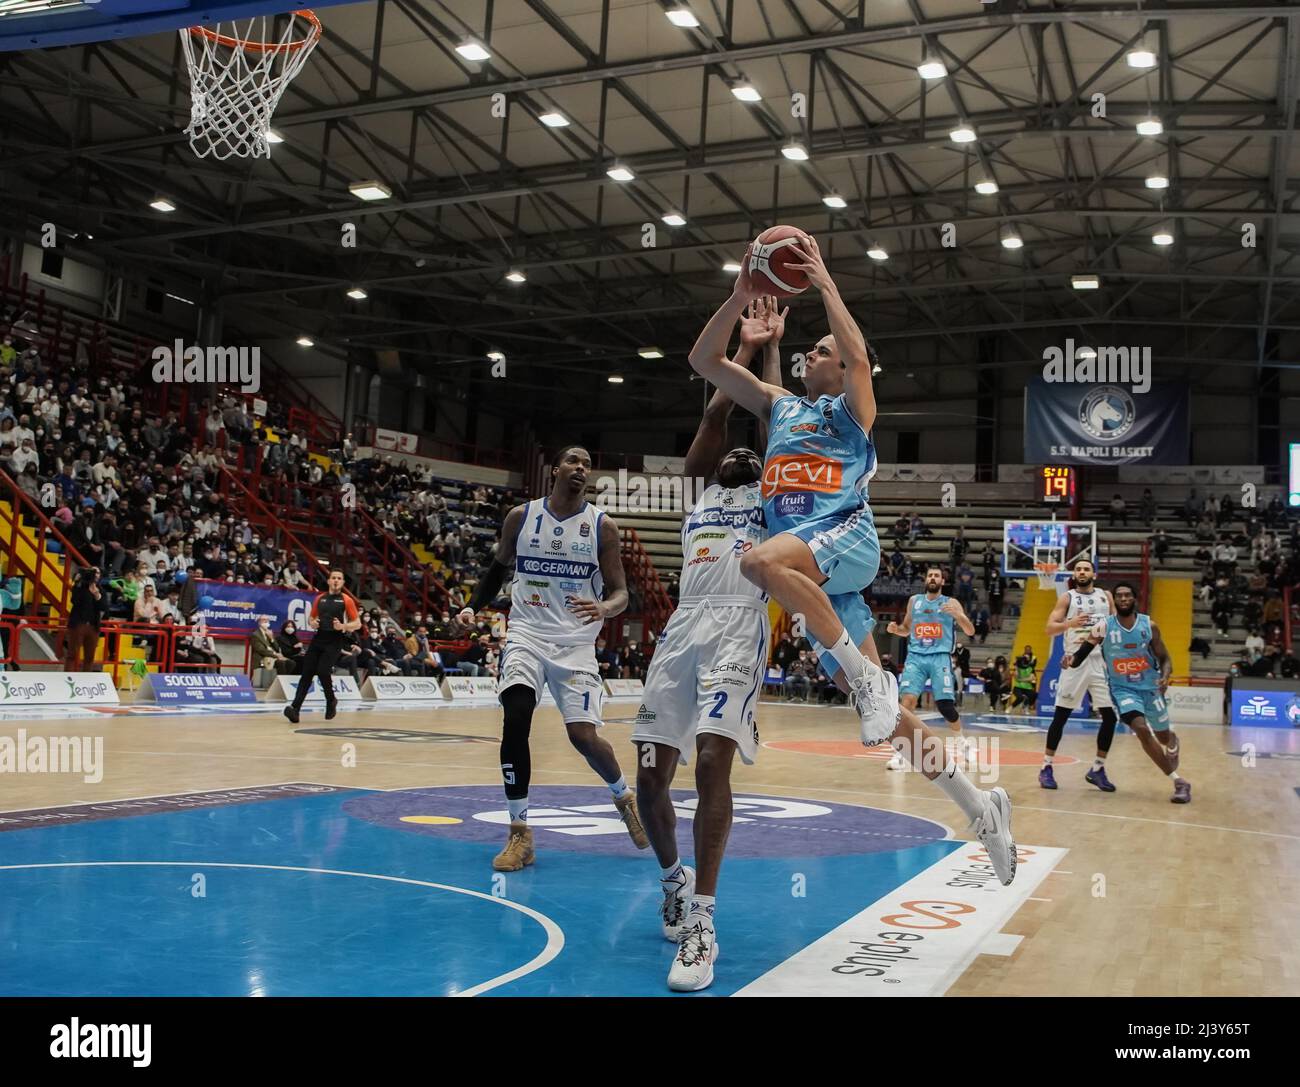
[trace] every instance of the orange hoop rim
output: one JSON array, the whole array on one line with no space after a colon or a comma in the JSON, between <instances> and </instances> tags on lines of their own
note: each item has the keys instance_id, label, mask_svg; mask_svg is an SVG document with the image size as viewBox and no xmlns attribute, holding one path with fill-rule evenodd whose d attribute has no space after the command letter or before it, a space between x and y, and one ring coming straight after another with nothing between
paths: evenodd
<instances>
[{"instance_id":1,"label":"orange hoop rim","mask_svg":"<svg viewBox=\"0 0 1300 1087\"><path fill-rule=\"evenodd\" d=\"M313 11L309 9L291 11L292 15L304 18L311 25L308 34L302 40L284 43L267 43L235 38L220 34L204 26L194 26L186 28L191 35L204 38L232 49L236 48L259 53L275 53L295 51L315 42L320 37L323 28L319 19Z\"/></svg>"}]
</instances>

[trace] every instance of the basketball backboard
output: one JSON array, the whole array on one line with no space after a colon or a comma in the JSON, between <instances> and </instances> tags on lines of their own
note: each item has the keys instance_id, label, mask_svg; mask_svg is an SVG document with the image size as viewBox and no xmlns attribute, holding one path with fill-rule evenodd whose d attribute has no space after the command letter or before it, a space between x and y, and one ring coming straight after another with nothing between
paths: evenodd
<instances>
[{"instance_id":1,"label":"basketball backboard","mask_svg":"<svg viewBox=\"0 0 1300 1087\"><path fill-rule=\"evenodd\" d=\"M1002 571L1005 576L1016 577L1039 576L1041 583L1053 581L1062 582L1068 579L1070 568L1080 559L1096 560L1096 522L1063 520L1004 521Z\"/></svg>"},{"instance_id":2,"label":"basketball backboard","mask_svg":"<svg viewBox=\"0 0 1300 1087\"><path fill-rule=\"evenodd\" d=\"M54 47L128 38L173 31L186 27L288 12L301 7L323 8L355 0L316 0L294 3L289 0L223 0L210 4L194 0L0 0L0 52Z\"/></svg>"}]
</instances>

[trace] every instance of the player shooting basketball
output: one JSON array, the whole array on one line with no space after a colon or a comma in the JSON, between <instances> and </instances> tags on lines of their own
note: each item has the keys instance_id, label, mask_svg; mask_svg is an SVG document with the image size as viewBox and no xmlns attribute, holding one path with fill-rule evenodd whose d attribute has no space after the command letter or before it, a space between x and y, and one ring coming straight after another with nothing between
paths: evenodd
<instances>
[{"instance_id":1,"label":"player shooting basketball","mask_svg":"<svg viewBox=\"0 0 1300 1087\"><path fill-rule=\"evenodd\" d=\"M942 743L913 712L900 709L897 681L881 668L871 633L874 621L860 593L878 573L880 549L866 490L877 463L870 432L877 413L868 346L826 268L815 240L804 234L789 266L804 272L821 293L830 331L809 350L803 378L807 396L795 397L726 358L726 346L745 305L762 293L751 273L748 248L733 293L704 328L689 358L693 368L753 414L769 420L769 439L762 488L770 539L741 557L742 574L804 622L819 645L824 668L849 695L859 717L862 742L869 747L896 736L912 761L970 817L1002 883L1013 879L1017 860L1010 830L1010 802L1004 789L979 790L952 760L941 769L922 764L924 751L942 750Z\"/></svg>"}]
</instances>

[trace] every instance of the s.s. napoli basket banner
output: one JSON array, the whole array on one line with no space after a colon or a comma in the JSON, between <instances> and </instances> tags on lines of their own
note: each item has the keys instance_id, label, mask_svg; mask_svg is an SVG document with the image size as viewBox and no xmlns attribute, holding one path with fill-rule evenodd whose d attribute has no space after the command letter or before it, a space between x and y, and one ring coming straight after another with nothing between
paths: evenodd
<instances>
[{"instance_id":1,"label":"s.s. napoli basket banner","mask_svg":"<svg viewBox=\"0 0 1300 1087\"><path fill-rule=\"evenodd\" d=\"M1125 384L1094 384L1036 379L1026 386L1024 456L1029 463L1118 465L1131 464L1187 464L1189 450L1189 391L1186 385L1154 384L1142 393Z\"/></svg>"}]
</instances>

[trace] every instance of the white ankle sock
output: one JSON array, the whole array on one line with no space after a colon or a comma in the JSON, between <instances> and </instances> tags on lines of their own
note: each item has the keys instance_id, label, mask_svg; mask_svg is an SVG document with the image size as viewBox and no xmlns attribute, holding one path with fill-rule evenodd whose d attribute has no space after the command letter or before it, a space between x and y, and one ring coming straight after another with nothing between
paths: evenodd
<instances>
[{"instance_id":1,"label":"white ankle sock","mask_svg":"<svg viewBox=\"0 0 1300 1087\"><path fill-rule=\"evenodd\" d=\"M828 650L835 661L844 672L846 679L851 682L856 677L864 673L867 669L866 659L858 648L851 640L846 630L842 628L838 639Z\"/></svg>"},{"instance_id":2,"label":"white ankle sock","mask_svg":"<svg viewBox=\"0 0 1300 1087\"><path fill-rule=\"evenodd\" d=\"M975 820L984 814L984 795L954 762L950 762L946 769L935 780L935 784L952 800L957 804L970 820Z\"/></svg>"},{"instance_id":3,"label":"white ankle sock","mask_svg":"<svg viewBox=\"0 0 1300 1087\"><path fill-rule=\"evenodd\" d=\"M1173 771L1167 775L1170 779L1176 782L1182 780L1179 775L1177 771Z\"/></svg>"},{"instance_id":4,"label":"white ankle sock","mask_svg":"<svg viewBox=\"0 0 1300 1087\"><path fill-rule=\"evenodd\" d=\"M1047 767L1052 765L1054 756L1052 755L1044 755L1043 766Z\"/></svg>"},{"instance_id":5,"label":"white ankle sock","mask_svg":"<svg viewBox=\"0 0 1300 1087\"><path fill-rule=\"evenodd\" d=\"M519 799L507 798L510 820L513 823L526 823L529 804L528 796Z\"/></svg>"},{"instance_id":6,"label":"white ankle sock","mask_svg":"<svg viewBox=\"0 0 1300 1087\"><path fill-rule=\"evenodd\" d=\"M684 883L684 874L683 867L679 859L672 867L666 868L661 868L661 882L679 882Z\"/></svg>"},{"instance_id":7,"label":"white ankle sock","mask_svg":"<svg viewBox=\"0 0 1300 1087\"><path fill-rule=\"evenodd\" d=\"M1105 760L1104 756L1099 756L1094 759L1092 767L1093 772L1104 768Z\"/></svg>"},{"instance_id":8,"label":"white ankle sock","mask_svg":"<svg viewBox=\"0 0 1300 1087\"><path fill-rule=\"evenodd\" d=\"M624 775L620 775L617 781L608 784L612 794L615 799L621 799L629 790Z\"/></svg>"},{"instance_id":9,"label":"white ankle sock","mask_svg":"<svg viewBox=\"0 0 1300 1087\"><path fill-rule=\"evenodd\" d=\"M694 920L703 921L706 927L713 928L714 911L716 900L715 896L696 895L692 895L686 916L687 924Z\"/></svg>"}]
</instances>

